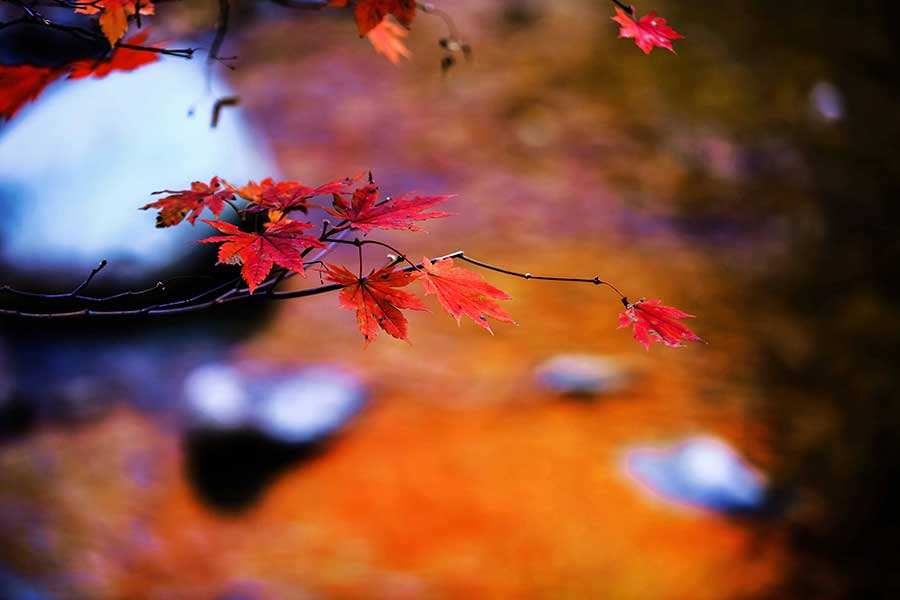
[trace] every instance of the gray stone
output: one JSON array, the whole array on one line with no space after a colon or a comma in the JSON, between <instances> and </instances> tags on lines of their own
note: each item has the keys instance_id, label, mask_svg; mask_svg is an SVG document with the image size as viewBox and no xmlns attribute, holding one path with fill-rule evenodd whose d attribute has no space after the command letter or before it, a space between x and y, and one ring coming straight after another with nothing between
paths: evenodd
<instances>
[{"instance_id":1,"label":"gray stone","mask_svg":"<svg viewBox=\"0 0 900 600\"><path fill-rule=\"evenodd\" d=\"M535 370L536 379L543 387L557 394L572 396L595 396L614 392L623 388L628 383L628 372L617 360L597 355L587 354L558 354L541 363Z\"/></svg>"}]
</instances>

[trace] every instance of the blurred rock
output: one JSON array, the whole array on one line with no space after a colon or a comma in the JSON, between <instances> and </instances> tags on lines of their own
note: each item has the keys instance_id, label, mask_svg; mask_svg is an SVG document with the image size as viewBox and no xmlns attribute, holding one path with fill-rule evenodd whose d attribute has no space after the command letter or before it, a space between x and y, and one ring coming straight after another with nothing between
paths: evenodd
<instances>
[{"instance_id":1,"label":"blurred rock","mask_svg":"<svg viewBox=\"0 0 900 600\"><path fill-rule=\"evenodd\" d=\"M197 274L204 279L171 281L167 293L146 296L159 301L183 298L214 286L217 278L234 276L229 270L215 267L211 250L188 242L209 233L205 225L156 229L154 212L137 210L156 190L189 188L191 182L219 175L237 182L278 174L265 142L252 131L240 108L227 108L215 129L210 127L211 107L218 97L234 94L217 75L208 84L205 62L162 57L159 61L131 72L116 72L103 79L60 80L0 130L0 282L35 291L61 292L74 288L104 258L110 262L83 293L94 295L148 287L173 275ZM251 330L268 314L268 307L256 307L243 318L223 319L223 310L207 321L205 312L172 319L32 321L4 317L0 335L10 340L8 363L16 381L0 376L0 413L17 423L32 418L74 421L101 416L115 402L125 399L147 409L169 403L173 397L172 381L180 381L178 354L209 345L220 347ZM30 301L4 294L4 306L45 310L64 310L75 308L61 299L36 306ZM125 301L111 308L130 308L136 304Z\"/></svg>"},{"instance_id":2,"label":"blurred rock","mask_svg":"<svg viewBox=\"0 0 900 600\"><path fill-rule=\"evenodd\" d=\"M243 373L239 367L221 363L211 363L199 366L189 373L183 384L183 392L190 425L196 428L223 430L242 428L254 430L271 439L289 444L314 442L332 434L347 422L365 403L367 392L360 380L341 369L328 366L318 366L287 372L273 372L269 369L252 367Z\"/></svg>"},{"instance_id":3,"label":"blurred rock","mask_svg":"<svg viewBox=\"0 0 900 600\"><path fill-rule=\"evenodd\" d=\"M253 396L259 398L253 412L253 425L271 438L287 443L302 443L313 442L328 436L344 425L363 406L367 393L360 380L345 371L330 367L313 367L279 378L263 378L252 384Z\"/></svg>"},{"instance_id":4,"label":"blurred rock","mask_svg":"<svg viewBox=\"0 0 900 600\"><path fill-rule=\"evenodd\" d=\"M8 572L0 566L0 599L5 600L49 600L50 597L41 592L26 580Z\"/></svg>"},{"instance_id":5,"label":"blurred rock","mask_svg":"<svg viewBox=\"0 0 900 600\"><path fill-rule=\"evenodd\" d=\"M638 482L641 487L666 500L724 513L752 513L765 509L767 504L767 492L765 480L761 474L746 463L742 457L724 441L710 436L693 437L674 447L665 449L641 447L630 449L625 457L625 469L628 476Z\"/></svg>"},{"instance_id":6,"label":"blurred rock","mask_svg":"<svg viewBox=\"0 0 900 600\"><path fill-rule=\"evenodd\" d=\"M819 81L813 87L810 93L810 102L813 109L817 116L826 121L837 121L843 119L845 111L843 95L835 85L827 81Z\"/></svg>"},{"instance_id":7,"label":"blurred rock","mask_svg":"<svg viewBox=\"0 0 900 600\"><path fill-rule=\"evenodd\" d=\"M625 369L615 360L598 355L584 354L560 354L547 359L536 368L535 375L539 383L552 392L562 395L578 397L589 397L616 392L627 385L629 376Z\"/></svg>"},{"instance_id":8,"label":"blurred rock","mask_svg":"<svg viewBox=\"0 0 900 600\"><path fill-rule=\"evenodd\" d=\"M249 409L250 399L237 369L228 365L215 363L199 366L188 375L183 384L184 399L191 423L198 426L216 429L229 429L238 427L244 423Z\"/></svg>"},{"instance_id":9,"label":"blurred rock","mask_svg":"<svg viewBox=\"0 0 900 600\"><path fill-rule=\"evenodd\" d=\"M104 278L136 279L197 249L186 241L203 236L206 226L184 226L162 230L154 227L155 214L136 210L151 199L151 192L163 189L185 189L195 180L207 180L216 174L239 183L277 174L277 168L259 138L252 133L240 108L228 108L215 129L210 127L210 109L217 98L234 94L219 77L213 77L207 93L206 62L165 58L129 73L115 72L105 78L58 82L0 130L0 209L5 217L0 224L0 259L13 270L26 263L28 271L70 271L80 280L103 259L110 260ZM59 139L60 132L65 132L65 143L47 143Z\"/></svg>"},{"instance_id":10,"label":"blurred rock","mask_svg":"<svg viewBox=\"0 0 900 600\"><path fill-rule=\"evenodd\" d=\"M197 367L185 380L183 390L190 426L185 438L188 477L202 498L209 504L221 510L238 511L252 504L270 482L289 466L318 456L338 432L365 404L367 392L361 381L344 370L329 366L318 366L292 371L276 370L252 364L244 368L218 363Z\"/></svg>"}]
</instances>

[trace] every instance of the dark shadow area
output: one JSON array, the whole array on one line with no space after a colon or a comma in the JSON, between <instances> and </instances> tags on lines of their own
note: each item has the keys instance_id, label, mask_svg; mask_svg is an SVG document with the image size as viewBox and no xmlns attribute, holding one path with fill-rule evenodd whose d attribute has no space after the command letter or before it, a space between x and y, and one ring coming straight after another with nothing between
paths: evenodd
<instances>
[{"instance_id":1,"label":"dark shadow area","mask_svg":"<svg viewBox=\"0 0 900 600\"><path fill-rule=\"evenodd\" d=\"M184 441L186 476L202 500L213 509L229 513L238 513L250 507L279 475L290 467L317 459L330 445L330 441L290 444L277 441L251 430L238 430L226 432L206 430L198 430L186 434Z\"/></svg>"}]
</instances>

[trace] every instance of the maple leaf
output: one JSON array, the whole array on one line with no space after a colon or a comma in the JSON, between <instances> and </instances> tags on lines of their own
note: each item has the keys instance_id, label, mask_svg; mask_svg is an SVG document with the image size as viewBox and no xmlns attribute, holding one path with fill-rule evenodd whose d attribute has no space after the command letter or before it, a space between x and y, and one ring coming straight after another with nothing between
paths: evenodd
<instances>
[{"instance_id":1,"label":"maple leaf","mask_svg":"<svg viewBox=\"0 0 900 600\"><path fill-rule=\"evenodd\" d=\"M507 294L485 282L478 273L454 266L453 259L443 259L433 264L426 256L422 261L423 268L420 279L426 294L435 294L442 307L449 313L454 316L459 324L462 315L466 315L493 335L487 316L502 322L515 323L496 301L511 299Z\"/></svg>"},{"instance_id":2,"label":"maple leaf","mask_svg":"<svg viewBox=\"0 0 900 600\"><path fill-rule=\"evenodd\" d=\"M166 193L170 195L143 206L141 210L156 208L160 209L155 226L162 228L177 225L187 216L187 220L193 225L204 208L209 208L215 217L218 217L224 208L226 200L231 200L234 196L234 191L232 187L218 177L213 177L209 184L199 182L192 182L190 190L165 190L153 192L154 195Z\"/></svg>"},{"instance_id":3,"label":"maple leaf","mask_svg":"<svg viewBox=\"0 0 900 600\"><path fill-rule=\"evenodd\" d=\"M21 108L25 104L37 98L47 86L65 73L66 69L58 69L28 65L20 65L12 66L0 65L0 118L10 120Z\"/></svg>"},{"instance_id":4,"label":"maple leaf","mask_svg":"<svg viewBox=\"0 0 900 600\"><path fill-rule=\"evenodd\" d=\"M451 216L452 213L424 211L453 197L452 195L436 196L417 196L411 197L407 194L378 204L378 187L370 184L355 190L349 203L341 194L333 194L333 209L325 209L332 215L347 220L352 227L367 233L374 228L387 229L406 229L414 231L421 231L412 222L416 221Z\"/></svg>"},{"instance_id":5,"label":"maple leaf","mask_svg":"<svg viewBox=\"0 0 900 600\"><path fill-rule=\"evenodd\" d=\"M99 22L102 32L109 42L110 46L114 46L124 36L128 25L127 21L129 16L133 16L139 9L140 15L153 15L155 10L152 0L99 0L95 3L78 7L74 12L91 15L101 11Z\"/></svg>"},{"instance_id":6,"label":"maple leaf","mask_svg":"<svg viewBox=\"0 0 900 600\"><path fill-rule=\"evenodd\" d=\"M381 23L387 15L393 15L404 27L409 27L415 16L416 6L416 0L357 0L354 14L361 38L367 34ZM328 6L339 7L347 6L352 0L331 0Z\"/></svg>"},{"instance_id":7,"label":"maple leaf","mask_svg":"<svg viewBox=\"0 0 900 600\"><path fill-rule=\"evenodd\" d=\"M326 263L326 268L322 271L328 281L346 286L340 291L339 300L342 307L356 311L357 322L367 345L377 337L379 327L391 336L408 342L407 331L408 322L400 309L428 311L427 307L412 293L397 289L408 285L419 277L419 273L397 270L391 265L372 271L366 278L361 278L346 268Z\"/></svg>"},{"instance_id":8,"label":"maple leaf","mask_svg":"<svg viewBox=\"0 0 900 600\"><path fill-rule=\"evenodd\" d=\"M238 260L242 265L241 274L252 294L261 282L265 280L274 265L278 265L284 268L302 275L305 273L303 251L309 248L322 248L326 247L316 238L309 235L304 231L312 227L310 223L286 220L267 224L263 233L245 232L233 224L221 221L212 221L203 219L201 220L227 235L209 237L198 242L205 243L221 243L218 254L218 263L223 264L234 264Z\"/></svg>"},{"instance_id":9,"label":"maple leaf","mask_svg":"<svg viewBox=\"0 0 900 600\"><path fill-rule=\"evenodd\" d=\"M307 200L320 195L344 192L360 178L361 173L353 177L332 181L315 188L307 186L299 182L290 181L276 182L271 178L267 178L258 183L251 181L246 185L236 189L238 195L256 205L247 209L249 213L268 209L270 220L279 220L284 214L294 210L301 210L305 211L308 207Z\"/></svg>"},{"instance_id":10,"label":"maple leaf","mask_svg":"<svg viewBox=\"0 0 900 600\"><path fill-rule=\"evenodd\" d=\"M372 45L377 53L384 55L388 60L394 64L399 64L401 57L409 59L412 56L402 39L408 35L407 30L392 21L386 17L382 22L368 32L366 37Z\"/></svg>"},{"instance_id":11,"label":"maple leaf","mask_svg":"<svg viewBox=\"0 0 900 600\"><path fill-rule=\"evenodd\" d=\"M153 63L159 59L159 55L155 52L134 50L126 47L115 46L107 58L101 60L83 59L74 61L70 66L72 70L68 79L80 79L92 76L96 78L103 78L115 71L131 71L147 64ZM150 32L145 30L127 39L123 43L139 46L144 46Z\"/></svg>"},{"instance_id":12,"label":"maple leaf","mask_svg":"<svg viewBox=\"0 0 900 600\"><path fill-rule=\"evenodd\" d=\"M674 308L662 305L660 300L642 301L627 304L626 310L619 315L619 328L633 326L633 335L636 340L645 346L648 351L652 341L659 342L671 347L682 347L681 340L704 342L701 338L677 320L687 318L694 318L694 316Z\"/></svg>"},{"instance_id":13,"label":"maple leaf","mask_svg":"<svg viewBox=\"0 0 900 600\"><path fill-rule=\"evenodd\" d=\"M675 53L670 40L683 39L684 37L666 24L666 19L657 17L655 12L651 12L636 22L625 12L617 7L617 15L611 19L621 25L619 34L619 38L633 38L636 44L645 54L649 54L654 47L661 47Z\"/></svg>"}]
</instances>

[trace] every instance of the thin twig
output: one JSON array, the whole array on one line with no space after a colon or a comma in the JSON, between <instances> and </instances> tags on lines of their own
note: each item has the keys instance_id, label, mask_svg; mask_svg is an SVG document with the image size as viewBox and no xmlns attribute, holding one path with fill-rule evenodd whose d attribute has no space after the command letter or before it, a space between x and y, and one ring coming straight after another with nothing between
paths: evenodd
<instances>
[{"instance_id":1,"label":"thin twig","mask_svg":"<svg viewBox=\"0 0 900 600\"><path fill-rule=\"evenodd\" d=\"M215 35L207 56L207 81L210 86L211 82L212 63L216 61L222 62L229 68L233 69L233 67L224 62L225 58L218 56L227 35L228 31L230 16L230 5L229 0L218 0L219 11Z\"/></svg>"},{"instance_id":2,"label":"thin twig","mask_svg":"<svg viewBox=\"0 0 900 600\"><path fill-rule=\"evenodd\" d=\"M32 16L30 14L10 21L0 22L0 29L21 25L36 25L67 33L82 40L105 44L109 44L104 36L93 31L77 26L65 25L51 21L39 15ZM170 49L132 44L119 41L114 46L137 51L150 52L181 58L191 59L197 48Z\"/></svg>"},{"instance_id":3,"label":"thin twig","mask_svg":"<svg viewBox=\"0 0 900 600\"><path fill-rule=\"evenodd\" d=\"M636 18L636 11L633 5L627 5L618 0L611 0L613 4L617 6L625 11L631 15L633 19Z\"/></svg>"},{"instance_id":4,"label":"thin twig","mask_svg":"<svg viewBox=\"0 0 900 600\"><path fill-rule=\"evenodd\" d=\"M464 261L489 270L520 278L547 281L585 283L590 283L596 285L604 285L610 288L619 295L621 299L627 300L626 296L615 286L609 282L603 280L598 276L591 278L563 277L543 276L534 275L527 272L518 272L494 266L464 255L458 257Z\"/></svg>"},{"instance_id":5,"label":"thin twig","mask_svg":"<svg viewBox=\"0 0 900 600\"><path fill-rule=\"evenodd\" d=\"M0 309L0 315L24 318L121 317L149 315L170 315L203 310L219 305L256 298L265 298L279 300L312 296L332 292L346 286L339 284L329 284L307 289L282 292L267 290L267 294L251 294L247 288L240 285L240 278L231 281L187 299L137 308L121 310L109 310L86 308L72 311L56 312L35 312L10 309ZM606 285L616 292L624 304L628 305L627 298L614 286L598 277L590 278L579 278L536 276L529 273L522 273L500 267L466 256L463 251L457 251L429 260L432 264L448 258L458 258L476 266L511 276L527 279L561 282L589 283L596 285ZM261 285L275 286L286 276L282 273L278 273ZM423 263L411 263L398 271L409 272L422 269ZM342 239L339 243L348 243L360 247L369 241L350 242ZM203 299L223 290L227 290L209 301ZM402 253L386 244L376 243L392 250L402 257ZM93 275L84 280L89 283ZM366 278L360 275L361 281Z\"/></svg>"}]
</instances>

